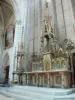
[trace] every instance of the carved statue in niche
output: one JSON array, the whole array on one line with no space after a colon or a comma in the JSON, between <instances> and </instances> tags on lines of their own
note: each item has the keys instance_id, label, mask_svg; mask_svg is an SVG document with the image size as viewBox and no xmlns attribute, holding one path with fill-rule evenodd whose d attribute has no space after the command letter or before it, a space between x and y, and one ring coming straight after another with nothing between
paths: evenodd
<instances>
[{"instance_id":1,"label":"carved statue in niche","mask_svg":"<svg viewBox=\"0 0 75 100\"><path fill-rule=\"evenodd\" d=\"M45 24L45 33L47 33L47 26Z\"/></svg>"},{"instance_id":2,"label":"carved statue in niche","mask_svg":"<svg viewBox=\"0 0 75 100\"><path fill-rule=\"evenodd\" d=\"M47 40L48 39L44 38L44 48L46 48L46 47L48 43L47 44Z\"/></svg>"},{"instance_id":3,"label":"carved statue in niche","mask_svg":"<svg viewBox=\"0 0 75 100\"><path fill-rule=\"evenodd\" d=\"M51 64L50 60L51 62L50 57L50 55L44 55L44 60L43 58L44 66L45 70L50 70Z\"/></svg>"},{"instance_id":4,"label":"carved statue in niche","mask_svg":"<svg viewBox=\"0 0 75 100\"><path fill-rule=\"evenodd\" d=\"M48 3L47 0L45 6L46 4L46 8L48 8Z\"/></svg>"},{"instance_id":5,"label":"carved statue in niche","mask_svg":"<svg viewBox=\"0 0 75 100\"><path fill-rule=\"evenodd\" d=\"M49 22L48 23L48 18L46 17L44 21L44 31L45 29L44 33L50 34L51 32L51 28L52 28Z\"/></svg>"},{"instance_id":6,"label":"carved statue in niche","mask_svg":"<svg viewBox=\"0 0 75 100\"><path fill-rule=\"evenodd\" d=\"M49 28L48 24L45 24L45 33L48 33L49 32Z\"/></svg>"}]
</instances>

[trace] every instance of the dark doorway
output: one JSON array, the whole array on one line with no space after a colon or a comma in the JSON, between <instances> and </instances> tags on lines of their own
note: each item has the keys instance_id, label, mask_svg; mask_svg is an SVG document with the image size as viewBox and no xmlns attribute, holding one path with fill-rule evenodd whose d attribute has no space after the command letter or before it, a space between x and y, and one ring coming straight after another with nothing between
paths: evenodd
<instances>
[{"instance_id":1,"label":"dark doorway","mask_svg":"<svg viewBox=\"0 0 75 100\"><path fill-rule=\"evenodd\" d=\"M10 65L6 66L4 70L5 70L5 75L4 84L8 84L9 80L9 70L10 66L8 66Z\"/></svg>"},{"instance_id":2,"label":"dark doorway","mask_svg":"<svg viewBox=\"0 0 75 100\"><path fill-rule=\"evenodd\" d=\"M75 53L73 53L72 58L73 68L74 80L74 85L75 83Z\"/></svg>"}]
</instances>

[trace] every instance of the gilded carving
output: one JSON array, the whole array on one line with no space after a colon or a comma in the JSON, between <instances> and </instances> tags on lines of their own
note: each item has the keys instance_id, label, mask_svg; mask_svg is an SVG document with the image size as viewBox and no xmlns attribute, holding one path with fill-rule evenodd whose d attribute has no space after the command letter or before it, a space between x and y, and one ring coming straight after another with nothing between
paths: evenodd
<instances>
[{"instance_id":1,"label":"gilded carving","mask_svg":"<svg viewBox=\"0 0 75 100\"><path fill-rule=\"evenodd\" d=\"M51 66L51 62L49 61L51 61L50 56L49 54L45 55L44 54L43 63L44 61L44 66L45 70L50 70Z\"/></svg>"}]
</instances>

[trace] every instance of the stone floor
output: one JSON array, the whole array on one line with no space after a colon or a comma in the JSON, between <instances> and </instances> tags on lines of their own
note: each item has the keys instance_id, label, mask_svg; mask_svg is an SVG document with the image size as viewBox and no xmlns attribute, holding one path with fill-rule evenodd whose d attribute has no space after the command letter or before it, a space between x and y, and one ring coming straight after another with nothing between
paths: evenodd
<instances>
[{"instance_id":1,"label":"stone floor","mask_svg":"<svg viewBox=\"0 0 75 100\"><path fill-rule=\"evenodd\" d=\"M5 95L0 95L0 100L15 100L15 99L4 96Z\"/></svg>"},{"instance_id":2,"label":"stone floor","mask_svg":"<svg viewBox=\"0 0 75 100\"><path fill-rule=\"evenodd\" d=\"M1 97L0 96L1 99L0 100L75 100L75 89L74 88L72 89L64 89L50 88L36 87L30 86L32 87L28 86L14 86L12 87L0 87L0 91Z\"/></svg>"}]
</instances>

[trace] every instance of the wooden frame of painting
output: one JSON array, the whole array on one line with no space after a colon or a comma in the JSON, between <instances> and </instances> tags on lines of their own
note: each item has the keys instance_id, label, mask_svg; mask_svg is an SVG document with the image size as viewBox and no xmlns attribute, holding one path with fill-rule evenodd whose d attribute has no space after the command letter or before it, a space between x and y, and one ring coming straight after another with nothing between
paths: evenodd
<instances>
[{"instance_id":1,"label":"wooden frame of painting","mask_svg":"<svg viewBox=\"0 0 75 100\"><path fill-rule=\"evenodd\" d=\"M13 46L14 40L14 28L12 24L11 23L7 29L6 28L5 35L5 40L4 38L5 42L5 49L7 49Z\"/></svg>"}]
</instances>

